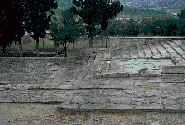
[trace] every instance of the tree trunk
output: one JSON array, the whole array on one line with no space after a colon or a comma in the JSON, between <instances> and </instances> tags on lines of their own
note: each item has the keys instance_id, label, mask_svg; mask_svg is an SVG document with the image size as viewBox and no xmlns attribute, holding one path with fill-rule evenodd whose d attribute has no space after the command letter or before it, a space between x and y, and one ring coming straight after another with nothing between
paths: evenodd
<instances>
[{"instance_id":1,"label":"tree trunk","mask_svg":"<svg viewBox=\"0 0 185 125\"><path fill-rule=\"evenodd\" d=\"M67 49L66 44L67 42L65 40L64 45L64 57L67 57Z\"/></svg>"},{"instance_id":2,"label":"tree trunk","mask_svg":"<svg viewBox=\"0 0 185 125\"><path fill-rule=\"evenodd\" d=\"M19 52L21 58L23 55L23 50L21 40L17 41L19 42Z\"/></svg>"},{"instance_id":3,"label":"tree trunk","mask_svg":"<svg viewBox=\"0 0 185 125\"><path fill-rule=\"evenodd\" d=\"M88 27L89 35L89 47L91 48L95 47L93 45L93 37L95 30L93 25L91 25Z\"/></svg>"},{"instance_id":4,"label":"tree trunk","mask_svg":"<svg viewBox=\"0 0 185 125\"><path fill-rule=\"evenodd\" d=\"M106 48L108 48L108 41L109 39L107 35L106 42Z\"/></svg>"},{"instance_id":5,"label":"tree trunk","mask_svg":"<svg viewBox=\"0 0 185 125\"><path fill-rule=\"evenodd\" d=\"M3 55L5 58L6 56L6 47L2 47Z\"/></svg>"},{"instance_id":6,"label":"tree trunk","mask_svg":"<svg viewBox=\"0 0 185 125\"><path fill-rule=\"evenodd\" d=\"M73 41L73 48L74 50L75 43Z\"/></svg>"},{"instance_id":7,"label":"tree trunk","mask_svg":"<svg viewBox=\"0 0 185 125\"><path fill-rule=\"evenodd\" d=\"M93 36L91 35L89 39L89 44L90 48L93 48Z\"/></svg>"},{"instance_id":8,"label":"tree trunk","mask_svg":"<svg viewBox=\"0 0 185 125\"><path fill-rule=\"evenodd\" d=\"M43 38L42 40L43 44L43 49L45 45L45 42Z\"/></svg>"},{"instance_id":9,"label":"tree trunk","mask_svg":"<svg viewBox=\"0 0 185 125\"><path fill-rule=\"evenodd\" d=\"M54 46L56 50L56 55L59 55L59 46L58 42L59 41L55 42Z\"/></svg>"},{"instance_id":10,"label":"tree trunk","mask_svg":"<svg viewBox=\"0 0 185 125\"><path fill-rule=\"evenodd\" d=\"M102 31L101 36L102 44L102 48L103 48L104 38L103 40L103 35L104 35Z\"/></svg>"},{"instance_id":11,"label":"tree trunk","mask_svg":"<svg viewBox=\"0 0 185 125\"><path fill-rule=\"evenodd\" d=\"M38 58L39 56L39 37L37 37L36 40L36 54Z\"/></svg>"}]
</instances>

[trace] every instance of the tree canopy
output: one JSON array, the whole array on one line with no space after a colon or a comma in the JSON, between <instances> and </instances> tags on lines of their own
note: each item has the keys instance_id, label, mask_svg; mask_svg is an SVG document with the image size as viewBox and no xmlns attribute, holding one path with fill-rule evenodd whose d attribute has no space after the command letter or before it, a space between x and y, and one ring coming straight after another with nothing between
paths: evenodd
<instances>
[{"instance_id":1,"label":"tree canopy","mask_svg":"<svg viewBox=\"0 0 185 125\"><path fill-rule=\"evenodd\" d=\"M79 36L83 34L84 30L81 19L77 16L76 17L71 9L67 9L59 15L54 17L51 22L50 27L51 35L55 43L63 44L65 51L65 56L67 56L66 51L67 51L66 44L68 42L74 42L77 38L78 40Z\"/></svg>"},{"instance_id":2,"label":"tree canopy","mask_svg":"<svg viewBox=\"0 0 185 125\"><path fill-rule=\"evenodd\" d=\"M4 49L10 44L14 41L20 40L21 38L25 33L25 31L31 34L35 39L40 37L42 38L45 36L46 32L49 28L49 22L51 15L53 15L52 9L57 7L57 4L55 0L18 0L20 1L14 0L1 0L0 3L0 46Z\"/></svg>"},{"instance_id":3,"label":"tree canopy","mask_svg":"<svg viewBox=\"0 0 185 125\"><path fill-rule=\"evenodd\" d=\"M95 34L96 29L96 25L101 25L101 30L106 30L106 29L108 26L108 20L117 16L118 13L122 11L123 7L120 3L119 1L113 1L113 2L110 0L73 0L73 8L72 6L73 11L81 17L82 17L83 20L86 25L87 23L87 28L86 28L88 32L88 35L90 39L89 44L90 42L90 47L93 47L93 37Z\"/></svg>"},{"instance_id":4,"label":"tree canopy","mask_svg":"<svg viewBox=\"0 0 185 125\"><path fill-rule=\"evenodd\" d=\"M24 2L25 1L21 0L18 2L15 0L1 0L0 7L0 45L4 51L6 47L12 43L12 41L16 40L22 36L23 36L25 32L24 25L24 19L23 21L24 13L22 12L24 9L24 5L23 7Z\"/></svg>"},{"instance_id":5,"label":"tree canopy","mask_svg":"<svg viewBox=\"0 0 185 125\"><path fill-rule=\"evenodd\" d=\"M49 22L52 15L54 14L52 10L50 10L57 7L55 0L28 0L27 3L28 3L27 6L28 11L26 13L27 15L25 19L25 25L26 31L30 33L35 39L39 37L43 38L45 36L46 32L46 30L49 30Z\"/></svg>"},{"instance_id":6,"label":"tree canopy","mask_svg":"<svg viewBox=\"0 0 185 125\"><path fill-rule=\"evenodd\" d=\"M181 18L183 18L184 20L185 16L185 8L183 11L182 9L180 13L178 13L178 17Z\"/></svg>"}]
</instances>

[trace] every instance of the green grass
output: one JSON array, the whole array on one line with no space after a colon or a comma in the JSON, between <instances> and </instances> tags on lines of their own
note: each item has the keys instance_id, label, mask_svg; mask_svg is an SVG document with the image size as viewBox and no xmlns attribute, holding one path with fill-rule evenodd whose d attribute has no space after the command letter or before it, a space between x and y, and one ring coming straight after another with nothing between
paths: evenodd
<instances>
[{"instance_id":1,"label":"green grass","mask_svg":"<svg viewBox=\"0 0 185 125\"><path fill-rule=\"evenodd\" d=\"M11 45L12 50L13 49L18 50L19 49L19 45L18 45L14 43Z\"/></svg>"},{"instance_id":2,"label":"green grass","mask_svg":"<svg viewBox=\"0 0 185 125\"><path fill-rule=\"evenodd\" d=\"M53 49L54 48L54 43L52 41L49 41L50 40L44 39L44 41L41 40L39 43L39 48L44 48L44 49ZM34 49L36 48L36 42L35 41L31 43L31 48ZM44 42L44 43L43 43Z\"/></svg>"},{"instance_id":3,"label":"green grass","mask_svg":"<svg viewBox=\"0 0 185 125\"><path fill-rule=\"evenodd\" d=\"M52 52L56 50L56 47L55 49L53 41L47 39L43 39L44 41L44 47L43 45L43 41L41 40L40 39L39 46L40 51L50 52L50 51ZM89 40L87 39L84 40L80 40L75 42L74 47L73 49L73 43L69 43L68 46L68 51L75 49L83 49L90 48L89 45ZM33 39L31 42L27 43L22 43L22 53L30 52L34 52L36 47L36 43ZM16 44L14 43L9 47L7 49L8 54L9 52L12 53L19 54L20 48L19 49L19 44ZM94 39L94 48L102 48L102 41L99 39ZM63 50L63 45L59 45L59 50ZM111 44L109 40L108 44L108 48L110 48ZM3 56L3 52L0 52L0 56ZM104 44L103 48L105 48L105 41Z\"/></svg>"}]
</instances>

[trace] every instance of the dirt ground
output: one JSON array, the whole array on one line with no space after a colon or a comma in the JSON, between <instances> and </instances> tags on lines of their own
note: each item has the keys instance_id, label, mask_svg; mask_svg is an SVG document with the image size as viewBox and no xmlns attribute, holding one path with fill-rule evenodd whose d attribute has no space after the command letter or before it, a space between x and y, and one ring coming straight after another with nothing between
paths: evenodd
<instances>
[{"instance_id":1,"label":"dirt ground","mask_svg":"<svg viewBox=\"0 0 185 125\"><path fill-rule=\"evenodd\" d=\"M57 105L51 105L29 104L1 104L0 107L1 108L0 112L1 118L0 116L1 125L184 125L185 123L185 115L184 113L180 113L164 112L165 113L157 112L152 112L134 111L136 112L128 111L117 111L119 112L111 111L108 112L104 111L83 112L65 111L61 111L59 108L57 111Z\"/></svg>"}]
</instances>

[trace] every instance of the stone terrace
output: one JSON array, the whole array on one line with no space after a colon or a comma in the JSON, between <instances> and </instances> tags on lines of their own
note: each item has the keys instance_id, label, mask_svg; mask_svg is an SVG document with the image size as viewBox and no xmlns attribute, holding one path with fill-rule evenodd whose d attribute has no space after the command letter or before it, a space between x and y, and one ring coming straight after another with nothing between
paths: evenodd
<instances>
[{"instance_id":1,"label":"stone terrace","mask_svg":"<svg viewBox=\"0 0 185 125\"><path fill-rule=\"evenodd\" d=\"M7 115L7 117L1 120L3 124L8 124L7 121L11 121L10 114L3 107L12 107L16 106L18 110L17 104L26 106L27 111L31 106L34 111L37 105L44 107L45 104L49 107L48 110L53 106L55 111L74 110L124 110L134 111L141 110L145 111L174 112L184 112L185 108L185 48L184 41L180 40L158 39L138 39L126 39L119 38L115 39L111 39L113 47L109 49L87 50L80 51L76 50L72 51L67 59L55 57L53 58L0 58L0 106L3 110L0 110L1 115ZM180 116L179 119L184 120Z\"/></svg>"}]
</instances>

